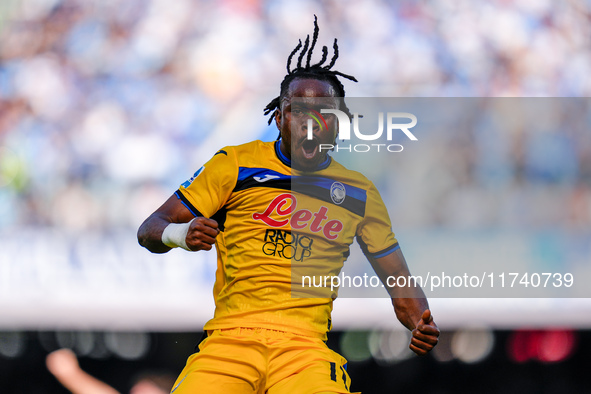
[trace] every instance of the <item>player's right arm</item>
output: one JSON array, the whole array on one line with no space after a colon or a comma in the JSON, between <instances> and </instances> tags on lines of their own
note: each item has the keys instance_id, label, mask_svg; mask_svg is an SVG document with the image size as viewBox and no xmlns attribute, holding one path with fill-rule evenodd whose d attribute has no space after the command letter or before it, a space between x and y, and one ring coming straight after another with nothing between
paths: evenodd
<instances>
[{"instance_id":1,"label":"player's right arm","mask_svg":"<svg viewBox=\"0 0 591 394\"><path fill-rule=\"evenodd\" d=\"M166 253L174 247L178 246L191 251L206 250L210 250L219 232L218 224L215 220L200 216L196 217L192 213L181 201L174 193L168 200L145 220L139 228L137 235L139 243L148 250L154 253Z\"/></svg>"},{"instance_id":2,"label":"player's right arm","mask_svg":"<svg viewBox=\"0 0 591 394\"><path fill-rule=\"evenodd\" d=\"M216 221L211 218L225 205L237 182L239 168L237 161L237 156L233 147L226 147L219 151L188 180L180 185L179 189L160 207L143 222L138 231L138 242L153 253L164 253L176 246L190 251L211 250L216 238L220 231L220 227Z\"/></svg>"}]
</instances>

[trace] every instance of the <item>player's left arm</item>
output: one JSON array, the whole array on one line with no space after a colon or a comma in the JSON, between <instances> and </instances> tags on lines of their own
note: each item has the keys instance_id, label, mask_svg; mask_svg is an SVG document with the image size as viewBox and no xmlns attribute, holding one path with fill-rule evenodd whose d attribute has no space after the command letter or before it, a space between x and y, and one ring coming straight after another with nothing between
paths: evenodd
<instances>
[{"instance_id":1,"label":"player's left arm","mask_svg":"<svg viewBox=\"0 0 591 394\"><path fill-rule=\"evenodd\" d=\"M432 317L427 300L421 288L410 280L410 272L403 255L392 232L392 225L387 210L379 193L373 184L367 190L367 201L365 215L358 227L357 239L366 256L389 293L395 310L396 315L400 322L413 333L409 348L419 355L423 355L429 352L438 343L439 330ZM394 281L399 277L405 277L405 281ZM398 287L397 284L404 284L404 287Z\"/></svg>"},{"instance_id":2,"label":"player's left arm","mask_svg":"<svg viewBox=\"0 0 591 394\"><path fill-rule=\"evenodd\" d=\"M418 284L414 285L413 281L409 280L410 272L400 248L385 256L377 258L368 258L374 269L391 296L396 315L400 322L412 332L411 342L409 348L419 355L424 355L431 351L438 342L440 332L438 327L435 323L431 314L428 303L423 291ZM402 276L406 278L405 283L406 287L390 286L389 284L398 284L392 279L397 277Z\"/></svg>"}]
</instances>

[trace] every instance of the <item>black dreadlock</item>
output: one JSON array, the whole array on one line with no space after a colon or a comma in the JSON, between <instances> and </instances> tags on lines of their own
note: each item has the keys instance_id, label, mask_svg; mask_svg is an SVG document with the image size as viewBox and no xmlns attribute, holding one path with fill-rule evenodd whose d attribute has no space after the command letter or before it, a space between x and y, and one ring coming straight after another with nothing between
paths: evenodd
<instances>
[{"instance_id":1,"label":"black dreadlock","mask_svg":"<svg viewBox=\"0 0 591 394\"><path fill-rule=\"evenodd\" d=\"M314 30L311 44L309 35L307 35L303 48L301 40L288 57L287 62L287 74L281 83L280 91L280 95L271 101L264 109L264 115L269 115L268 124L272 124L276 111L280 109L281 100L287 93L288 88L291 82L297 78L309 78L329 82L336 90L338 97L345 97L345 92L344 87L338 78L339 76L357 82L355 77L336 71L331 70L335 63L339 55L337 40L336 37L333 44L334 54L330 62L327 66L323 66L328 57L328 48L323 45L322 52L322 59L318 63L311 65L311 59L313 50L317 41L319 30L316 14L314 17ZM293 56L301 49L302 48L300 55L299 55L296 68L292 70L290 69ZM352 119L352 115L343 100L341 103L341 109ZM307 51L307 56L305 66L302 65L302 61Z\"/></svg>"}]
</instances>

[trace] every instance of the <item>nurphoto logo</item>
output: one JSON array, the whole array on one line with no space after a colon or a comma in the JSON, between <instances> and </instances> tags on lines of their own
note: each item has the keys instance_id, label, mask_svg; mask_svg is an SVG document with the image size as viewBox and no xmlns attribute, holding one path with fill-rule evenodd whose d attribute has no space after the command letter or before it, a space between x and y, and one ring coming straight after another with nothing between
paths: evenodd
<instances>
[{"instance_id":1,"label":"nurphoto logo","mask_svg":"<svg viewBox=\"0 0 591 394\"><path fill-rule=\"evenodd\" d=\"M325 118L320 114L331 114L335 115L338 123L339 139L346 141L351 140L351 122L353 127L353 131L356 138L363 141L375 141L381 138L384 132L384 124L386 124L386 136L388 141L392 141L392 138L395 131L401 131L412 141L418 140L414 134L409 130L417 125L417 118L414 114L405 112L387 112L386 119L384 123L384 112L378 112L378 130L372 134L365 134L360 131L358 113L353 113L353 120L343 111L335 109L321 109L320 112L314 111L308 114L312 119L307 119L307 140L313 140L313 118L320 127L328 128ZM327 150L358 152L368 152L374 150L380 152L381 147L390 152L401 152L404 146L397 144L371 143L373 144L353 144L345 145L323 144L319 146L320 151ZM411 121L409 122L401 123L399 119L406 119Z\"/></svg>"}]
</instances>

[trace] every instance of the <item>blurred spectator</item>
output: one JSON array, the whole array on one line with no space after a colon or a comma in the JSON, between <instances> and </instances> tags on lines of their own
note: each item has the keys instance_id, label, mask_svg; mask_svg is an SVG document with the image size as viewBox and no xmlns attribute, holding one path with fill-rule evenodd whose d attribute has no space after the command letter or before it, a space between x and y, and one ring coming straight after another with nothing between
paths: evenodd
<instances>
[{"instance_id":1,"label":"blurred spectator","mask_svg":"<svg viewBox=\"0 0 591 394\"><path fill-rule=\"evenodd\" d=\"M350 55L343 59L342 68L363 80L363 84L347 86L348 96L588 96L591 92L591 25L587 24L591 8L586 2L491 1L487 2L405 1L393 3L366 0L347 4L331 1L291 3L270 1L222 2L179 0L171 3L164 0L132 1L23 0L3 2L0 35L0 146L17 153L19 173L5 186L0 178L0 200L14 203L13 213L0 220L0 228L41 223L75 231L116 227L135 228L141 214L130 212L120 200L148 181L163 195L184 180L169 178L169 173L191 174L216 149L230 141L237 143L255 138L274 139L276 132L265 125L262 110L282 76L280 61L303 32L302 21L317 12L323 26L338 36ZM457 155L442 158L447 168L465 167L460 183L450 182L432 203L442 197L450 204L476 196L470 191L495 183L500 193L526 192L530 185L576 179L583 175L591 153L591 144L583 133L533 135L524 129L489 147L490 139L477 124L460 132L470 137L462 149L450 147ZM575 198L583 207L590 193L588 181L557 197L565 203ZM417 225L454 224L462 215L434 216ZM487 226L491 220L483 217L472 224ZM579 223L566 212L563 223ZM73 203L77 208L75 218L68 212ZM0 172L8 165L0 159ZM471 157L481 149L484 154ZM273 34L280 29L288 33Z\"/></svg>"},{"instance_id":2,"label":"blurred spectator","mask_svg":"<svg viewBox=\"0 0 591 394\"><path fill-rule=\"evenodd\" d=\"M73 394L118 394L118 391L107 384L90 375L81 369L75 354L70 349L60 349L49 354L46 359L47 368L58 380L59 382ZM143 374L136 381L130 391L130 394L168 394L174 382L175 378L171 376L160 374Z\"/></svg>"}]
</instances>

